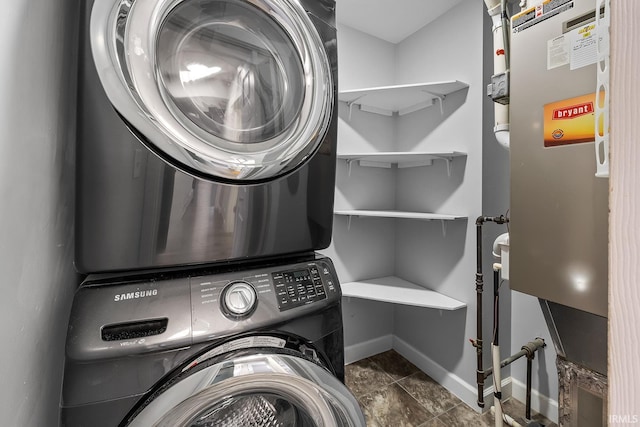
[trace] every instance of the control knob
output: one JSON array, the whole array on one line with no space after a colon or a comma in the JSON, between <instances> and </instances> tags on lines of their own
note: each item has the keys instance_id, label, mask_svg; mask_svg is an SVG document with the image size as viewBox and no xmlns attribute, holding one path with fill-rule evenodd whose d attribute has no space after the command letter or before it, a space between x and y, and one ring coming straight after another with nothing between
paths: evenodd
<instances>
[{"instance_id":1,"label":"control knob","mask_svg":"<svg viewBox=\"0 0 640 427\"><path fill-rule=\"evenodd\" d=\"M243 281L236 281L227 285L223 291L222 304L225 311L229 314L235 317L242 317L251 313L255 308L257 304L257 297L256 292L252 285Z\"/></svg>"}]
</instances>

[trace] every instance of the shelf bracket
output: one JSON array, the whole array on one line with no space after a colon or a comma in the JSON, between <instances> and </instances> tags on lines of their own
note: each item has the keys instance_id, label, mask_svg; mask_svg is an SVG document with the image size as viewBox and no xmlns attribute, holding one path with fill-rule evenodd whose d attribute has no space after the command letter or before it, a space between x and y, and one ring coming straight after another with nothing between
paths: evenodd
<instances>
[{"instance_id":1,"label":"shelf bracket","mask_svg":"<svg viewBox=\"0 0 640 427\"><path fill-rule=\"evenodd\" d=\"M346 159L347 166L348 170L348 177L352 177L351 176L352 165L353 159Z\"/></svg>"},{"instance_id":2,"label":"shelf bracket","mask_svg":"<svg viewBox=\"0 0 640 427\"><path fill-rule=\"evenodd\" d=\"M447 175L450 179L451 175L451 169L452 157L444 157L442 158L446 161L447 169Z\"/></svg>"},{"instance_id":3,"label":"shelf bracket","mask_svg":"<svg viewBox=\"0 0 640 427\"><path fill-rule=\"evenodd\" d=\"M428 94L432 96L439 101L439 103L441 115L444 115L443 104L443 100L445 99L446 95L441 95L426 91L423 90L423 92Z\"/></svg>"},{"instance_id":4,"label":"shelf bracket","mask_svg":"<svg viewBox=\"0 0 640 427\"><path fill-rule=\"evenodd\" d=\"M440 220L442 228L443 237L446 237L446 227L447 229L446 221L444 220Z\"/></svg>"},{"instance_id":5,"label":"shelf bracket","mask_svg":"<svg viewBox=\"0 0 640 427\"><path fill-rule=\"evenodd\" d=\"M351 215L349 215L347 219L347 231L350 231L352 219L354 217Z\"/></svg>"},{"instance_id":6,"label":"shelf bracket","mask_svg":"<svg viewBox=\"0 0 640 427\"><path fill-rule=\"evenodd\" d=\"M352 108L355 103L366 95L367 94L364 94L352 100L348 101L346 101L347 106L349 109L349 121L351 121L352 115Z\"/></svg>"},{"instance_id":7,"label":"shelf bracket","mask_svg":"<svg viewBox=\"0 0 640 427\"><path fill-rule=\"evenodd\" d=\"M445 161L446 162L447 170L447 175L450 179L451 175L451 173L453 157L451 156L439 156L435 158L437 158Z\"/></svg>"}]
</instances>

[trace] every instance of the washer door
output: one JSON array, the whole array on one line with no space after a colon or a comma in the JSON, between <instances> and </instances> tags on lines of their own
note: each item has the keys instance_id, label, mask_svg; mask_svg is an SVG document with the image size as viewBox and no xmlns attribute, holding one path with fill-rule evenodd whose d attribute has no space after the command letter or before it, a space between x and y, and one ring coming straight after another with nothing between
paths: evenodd
<instances>
[{"instance_id":1,"label":"washer door","mask_svg":"<svg viewBox=\"0 0 640 427\"><path fill-rule=\"evenodd\" d=\"M365 421L357 402L345 386L329 372L315 363L295 355L274 353L242 356L207 366L192 373L187 372L188 376L172 382L157 394L135 417L128 426L135 427L161 426L166 427L227 426L332 427L365 427Z\"/></svg>"},{"instance_id":2,"label":"washer door","mask_svg":"<svg viewBox=\"0 0 640 427\"><path fill-rule=\"evenodd\" d=\"M330 121L334 102L333 82L329 62L319 34L302 6L294 0L95 0L91 15L91 47L100 80L110 101L144 143L161 156L188 172L236 181L269 179L295 169L309 158L322 142Z\"/></svg>"}]
</instances>

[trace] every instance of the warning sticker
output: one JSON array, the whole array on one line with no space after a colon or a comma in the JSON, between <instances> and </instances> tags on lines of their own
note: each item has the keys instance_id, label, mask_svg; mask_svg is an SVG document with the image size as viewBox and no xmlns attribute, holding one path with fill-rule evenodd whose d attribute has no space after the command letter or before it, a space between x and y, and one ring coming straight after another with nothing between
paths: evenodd
<instances>
[{"instance_id":1,"label":"warning sticker","mask_svg":"<svg viewBox=\"0 0 640 427\"><path fill-rule=\"evenodd\" d=\"M570 47L567 38L563 35L547 41L547 69L550 70L570 63Z\"/></svg>"},{"instance_id":2,"label":"warning sticker","mask_svg":"<svg viewBox=\"0 0 640 427\"><path fill-rule=\"evenodd\" d=\"M595 138L595 93L585 95L555 102L544 105L544 147L550 147L590 142L594 142Z\"/></svg>"},{"instance_id":3,"label":"warning sticker","mask_svg":"<svg viewBox=\"0 0 640 427\"><path fill-rule=\"evenodd\" d=\"M545 20L571 9L574 5L573 0L545 0L542 4L528 9L513 16L511 20L513 34L522 31L523 31Z\"/></svg>"},{"instance_id":4,"label":"warning sticker","mask_svg":"<svg viewBox=\"0 0 640 427\"><path fill-rule=\"evenodd\" d=\"M550 70L565 65L569 65L570 70L575 70L597 62L597 32L595 23L591 23L575 29L563 35L547 41L547 69Z\"/></svg>"},{"instance_id":5,"label":"warning sticker","mask_svg":"<svg viewBox=\"0 0 640 427\"><path fill-rule=\"evenodd\" d=\"M574 70L597 62L597 32L595 22L574 30L571 32L572 36L571 56L570 65L570 69Z\"/></svg>"}]
</instances>

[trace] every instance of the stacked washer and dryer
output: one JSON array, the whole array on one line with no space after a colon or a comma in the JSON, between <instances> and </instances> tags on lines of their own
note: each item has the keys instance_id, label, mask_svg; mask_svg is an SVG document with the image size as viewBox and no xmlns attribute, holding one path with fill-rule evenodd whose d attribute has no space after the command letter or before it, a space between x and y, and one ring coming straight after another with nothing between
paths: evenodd
<instances>
[{"instance_id":1,"label":"stacked washer and dryer","mask_svg":"<svg viewBox=\"0 0 640 427\"><path fill-rule=\"evenodd\" d=\"M76 245L76 268L87 276L74 297L67 339L61 422L65 426L364 426L364 418L354 398L344 385L344 359L340 287L331 260L313 252L328 246L331 237L335 167L337 114L336 97L337 63L334 0L82 0L78 111Z\"/></svg>"}]
</instances>

